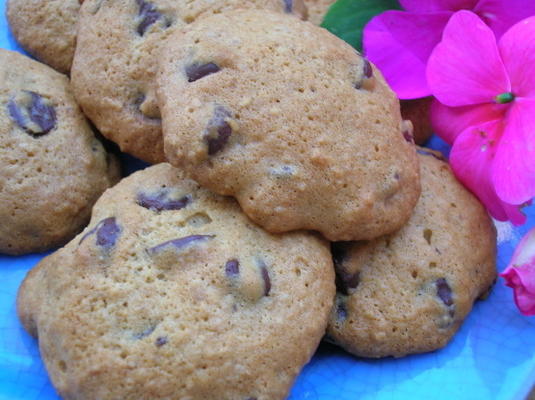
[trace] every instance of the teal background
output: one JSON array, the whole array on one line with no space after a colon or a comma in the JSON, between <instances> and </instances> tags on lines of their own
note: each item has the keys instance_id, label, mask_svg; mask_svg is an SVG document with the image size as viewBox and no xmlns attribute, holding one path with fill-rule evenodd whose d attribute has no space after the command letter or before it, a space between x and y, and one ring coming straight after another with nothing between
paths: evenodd
<instances>
[{"instance_id":1,"label":"teal background","mask_svg":"<svg viewBox=\"0 0 535 400\"><path fill-rule=\"evenodd\" d=\"M369 360L356 358L328 344L322 344L311 361L304 369L296 381L290 396L290 400L306 400L405 399L463 400L484 399L523 399L535 381L535 317L522 317L517 310L512 299L512 291L504 286L503 280L499 279L491 295L486 301L477 303L459 332L446 348L427 354L410 356L400 359ZM25 275L45 254L38 254L18 257L0 256L0 400L48 400L59 399L52 386L39 356L38 343L24 331L17 319L15 306L17 289ZM515 229L509 224L503 223L498 226L499 234L498 270L503 270L520 238L530 227L535 226L535 207L529 207L527 211L530 223ZM3 11L0 17L0 48L22 51L9 32ZM428 145L447 152L447 145L434 137ZM126 157L127 168L131 169L140 164ZM0 0L0 9L5 10L5 0Z\"/></svg>"}]
</instances>

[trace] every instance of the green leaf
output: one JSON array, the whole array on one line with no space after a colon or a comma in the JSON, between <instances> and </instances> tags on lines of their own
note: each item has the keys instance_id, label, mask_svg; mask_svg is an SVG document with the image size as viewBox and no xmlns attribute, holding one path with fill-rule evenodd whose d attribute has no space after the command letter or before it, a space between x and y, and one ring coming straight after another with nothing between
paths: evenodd
<instances>
[{"instance_id":1,"label":"green leaf","mask_svg":"<svg viewBox=\"0 0 535 400\"><path fill-rule=\"evenodd\" d=\"M337 0L329 9L321 26L325 28L335 35L346 41L359 51L362 49L362 32L365 26L371 18L387 10L395 9L401 11L401 7L397 0Z\"/></svg>"}]
</instances>

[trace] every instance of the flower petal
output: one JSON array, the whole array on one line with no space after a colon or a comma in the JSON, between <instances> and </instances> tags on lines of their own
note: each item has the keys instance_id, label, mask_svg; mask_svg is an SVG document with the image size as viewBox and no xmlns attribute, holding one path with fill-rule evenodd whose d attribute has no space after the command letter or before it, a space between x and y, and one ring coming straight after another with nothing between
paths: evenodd
<instances>
[{"instance_id":1,"label":"flower petal","mask_svg":"<svg viewBox=\"0 0 535 400\"><path fill-rule=\"evenodd\" d=\"M418 12L422 13L425 12L448 11L457 11L463 9L471 9L475 7L479 0L428 0L424 1L420 0L399 0L400 3L405 10L413 12Z\"/></svg>"},{"instance_id":2,"label":"flower petal","mask_svg":"<svg viewBox=\"0 0 535 400\"><path fill-rule=\"evenodd\" d=\"M491 179L491 175L496 147L496 143L501 133L502 127L502 120L495 120L476 126L469 127L458 136L452 148L450 155L450 162L453 170L458 179L478 197L493 217L501 221L510 220L516 225L524 223L526 218L521 212L518 206L505 203L497 196Z\"/></svg>"},{"instance_id":3,"label":"flower petal","mask_svg":"<svg viewBox=\"0 0 535 400\"><path fill-rule=\"evenodd\" d=\"M533 71L535 64L535 16L522 21L515 25L504 34L499 42L498 46L506 69L510 77L513 94L518 97L535 97L535 74ZM535 6L535 0L533 2L533 6Z\"/></svg>"},{"instance_id":4,"label":"flower petal","mask_svg":"<svg viewBox=\"0 0 535 400\"><path fill-rule=\"evenodd\" d=\"M532 228L522 239L517 246L510 262L511 266L519 266L525 264L535 264L535 228ZM535 280L531 282L531 287L535 294Z\"/></svg>"},{"instance_id":5,"label":"flower petal","mask_svg":"<svg viewBox=\"0 0 535 400\"><path fill-rule=\"evenodd\" d=\"M451 14L447 12L421 15L399 11L387 11L373 18L364 28L363 45L366 56L380 69L388 83L401 99L411 99L429 96L430 92L427 85L425 71L428 58L433 49L440 40L444 28Z\"/></svg>"},{"instance_id":6,"label":"flower petal","mask_svg":"<svg viewBox=\"0 0 535 400\"><path fill-rule=\"evenodd\" d=\"M442 104L435 99L431 105L430 110L430 117L433 130L444 140L451 145L460 133L471 126L502 118L508 105L491 103L481 104L472 106L456 107L449 107Z\"/></svg>"},{"instance_id":7,"label":"flower petal","mask_svg":"<svg viewBox=\"0 0 535 400\"><path fill-rule=\"evenodd\" d=\"M515 302L523 315L535 315L535 227L527 233L516 248L511 261L506 270L499 275L506 279L506 285L514 289L514 294Z\"/></svg>"},{"instance_id":8,"label":"flower petal","mask_svg":"<svg viewBox=\"0 0 535 400\"><path fill-rule=\"evenodd\" d=\"M480 0L473 10L475 11L494 32L499 39L509 28L521 20L529 17L535 15L535 1L517 0L509 0L505 1L501 0Z\"/></svg>"},{"instance_id":9,"label":"flower petal","mask_svg":"<svg viewBox=\"0 0 535 400\"><path fill-rule=\"evenodd\" d=\"M445 28L442 41L436 46L428 61L427 74L428 83L432 93L442 103L449 106L462 106L490 102L499 94L510 91L510 83L504 66L501 60L493 32L474 13L467 11L459 11L452 16Z\"/></svg>"},{"instance_id":10,"label":"flower petal","mask_svg":"<svg viewBox=\"0 0 535 400\"><path fill-rule=\"evenodd\" d=\"M492 179L498 196L505 202L519 204L527 202L535 196L535 100L517 99L509 111L506 118L507 122L495 156Z\"/></svg>"}]
</instances>

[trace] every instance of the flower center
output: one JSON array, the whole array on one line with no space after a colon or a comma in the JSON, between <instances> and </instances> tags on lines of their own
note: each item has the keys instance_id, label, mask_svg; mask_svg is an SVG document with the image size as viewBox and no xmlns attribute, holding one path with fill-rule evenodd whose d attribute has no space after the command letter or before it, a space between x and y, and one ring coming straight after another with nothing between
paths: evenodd
<instances>
[{"instance_id":1,"label":"flower center","mask_svg":"<svg viewBox=\"0 0 535 400\"><path fill-rule=\"evenodd\" d=\"M495 101L499 104L503 104L512 102L515 98L514 94L511 92L506 92L496 96Z\"/></svg>"}]
</instances>

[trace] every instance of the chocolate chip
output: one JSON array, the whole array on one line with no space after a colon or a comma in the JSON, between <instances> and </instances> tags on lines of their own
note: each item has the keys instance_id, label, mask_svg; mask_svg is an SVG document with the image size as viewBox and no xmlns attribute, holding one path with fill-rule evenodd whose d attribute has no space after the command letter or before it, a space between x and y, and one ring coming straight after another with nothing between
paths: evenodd
<instances>
[{"instance_id":1,"label":"chocolate chip","mask_svg":"<svg viewBox=\"0 0 535 400\"><path fill-rule=\"evenodd\" d=\"M450 287L445 278L440 278L436 280L437 294L444 304L448 306L452 306L453 304L452 291Z\"/></svg>"},{"instance_id":2,"label":"chocolate chip","mask_svg":"<svg viewBox=\"0 0 535 400\"><path fill-rule=\"evenodd\" d=\"M205 136L205 140L208 146L208 154L213 155L221 151L228 141L232 133L232 128L226 120L231 116L230 112L221 106L216 106L213 117L209 122Z\"/></svg>"},{"instance_id":3,"label":"chocolate chip","mask_svg":"<svg viewBox=\"0 0 535 400\"><path fill-rule=\"evenodd\" d=\"M414 143L414 139L412 135L409 131L403 131L403 136L407 142L412 143Z\"/></svg>"},{"instance_id":4,"label":"chocolate chip","mask_svg":"<svg viewBox=\"0 0 535 400\"><path fill-rule=\"evenodd\" d=\"M85 234L80 240L79 245L89 236L96 233L96 244L104 248L105 249L109 249L114 246L120 233L120 229L116 222L116 217L109 217L101 221L92 229Z\"/></svg>"},{"instance_id":5,"label":"chocolate chip","mask_svg":"<svg viewBox=\"0 0 535 400\"><path fill-rule=\"evenodd\" d=\"M369 83L372 82L368 80L373 77L373 69L370 63L367 59L363 58L362 73L357 75L359 75L359 79L355 84L354 82L354 87L357 89L366 89L370 90L373 86L373 85Z\"/></svg>"},{"instance_id":6,"label":"chocolate chip","mask_svg":"<svg viewBox=\"0 0 535 400\"><path fill-rule=\"evenodd\" d=\"M139 6L139 10L138 14L141 19L137 28L137 33L141 36L143 36L147 29L159 19L162 17L161 13L157 11L156 7L152 4L143 0L135 0Z\"/></svg>"},{"instance_id":7,"label":"chocolate chip","mask_svg":"<svg viewBox=\"0 0 535 400\"><path fill-rule=\"evenodd\" d=\"M225 265L225 273L227 277L231 278L235 277L239 275L239 261L235 259L230 259Z\"/></svg>"},{"instance_id":8,"label":"chocolate chip","mask_svg":"<svg viewBox=\"0 0 535 400\"><path fill-rule=\"evenodd\" d=\"M116 223L116 217L111 217L103 220L99 223L99 226L96 232L96 244L106 249L113 247L116 243L120 230L119 226Z\"/></svg>"},{"instance_id":9,"label":"chocolate chip","mask_svg":"<svg viewBox=\"0 0 535 400\"><path fill-rule=\"evenodd\" d=\"M293 0L283 0L284 4L284 9L286 13L291 13L293 9Z\"/></svg>"},{"instance_id":10,"label":"chocolate chip","mask_svg":"<svg viewBox=\"0 0 535 400\"><path fill-rule=\"evenodd\" d=\"M14 122L27 133L35 137L45 135L55 128L56 124L56 115L55 108L44 98L40 95L34 92L25 92L23 93L30 96L23 101L16 101L13 99L9 100L7 108L10 116Z\"/></svg>"},{"instance_id":11,"label":"chocolate chip","mask_svg":"<svg viewBox=\"0 0 535 400\"><path fill-rule=\"evenodd\" d=\"M426 150L426 149L421 148L417 148L417 150L416 150L418 154L426 156L431 156L441 161L445 161L445 159L441 154L437 154L436 152Z\"/></svg>"},{"instance_id":12,"label":"chocolate chip","mask_svg":"<svg viewBox=\"0 0 535 400\"><path fill-rule=\"evenodd\" d=\"M171 198L171 194L169 190L162 189L157 192L150 193L146 193L142 192L138 193L136 201L138 205L151 210L159 212L165 210L179 210L187 206L192 200L191 195L187 195L180 198L176 199Z\"/></svg>"},{"instance_id":13,"label":"chocolate chip","mask_svg":"<svg viewBox=\"0 0 535 400\"><path fill-rule=\"evenodd\" d=\"M152 325L143 331L135 334L133 336L134 338L139 340L144 338L152 334L155 329L156 329L156 325Z\"/></svg>"},{"instance_id":14,"label":"chocolate chip","mask_svg":"<svg viewBox=\"0 0 535 400\"><path fill-rule=\"evenodd\" d=\"M260 270L264 284L264 296L269 296L269 295L271 288L271 281L267 267L264 261L259 261L259 264Z\"/></svg>"},{"instance_id":15,"label":"chocolate chip","mask_svg":"<svg viewBox=\"0 0 535 400\"><path fill-rule=\"evenodd\" d=\"M167 337L158 337L155 341L155 345L158 347L162 347L164 345L168 343L168 341Z\"/></svg>"},{"instance_id":16,"label":"chocolate chip","mask_svg":"<svg viewBox=\"0 0 535 400\"><path fill-rule=\"evenodd\" d=\"M373 76L373 69L370 63L367 59L364 59L363 72L364 77L369 79L370 78Z\"/></svg>"},{"instance_id":17,"label":"chocolate chip","mask_svg":"<svg viewBox=\"0 0 535 400\"><path fill-rule=\"evenodd\" d=\"M185 71L188 78L188 82L193 82L205 77L211 74L216 73L220 71L220 67L216 64L212 62L204 64L194 63L186 66Z\"/></svg>"},{"instance_id":18,"label":"chocolate chip","mask_svg":"<svg viewBox=\"0 0 535 400\"><path fill-rule=\"evenodd\" d=\"M184 237L180 238L171 240L160 244L151 248L147 249L148 255L153 255L167 248L172 247L179 250L189 246L189 245L203 242L207 240L215 237L215 235L191 235Z\"/></svg>"}]
</instances>

